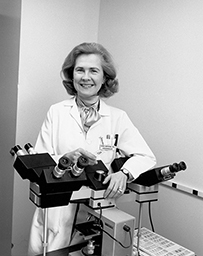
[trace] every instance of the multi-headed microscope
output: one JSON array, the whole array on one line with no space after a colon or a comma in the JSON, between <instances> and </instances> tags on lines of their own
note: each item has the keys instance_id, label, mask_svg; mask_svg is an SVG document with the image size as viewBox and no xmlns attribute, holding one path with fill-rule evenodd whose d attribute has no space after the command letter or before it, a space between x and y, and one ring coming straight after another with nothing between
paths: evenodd
<instances>
[{"instance_id":1,"label":"multi-headed microscope","mask_svg":"<svg viewBox=\"0 0 203 256\"><path fill-rule=\"evenodd\" d=\"M114 199L103 198L103 193L107 186L102 183L108 172L108 170L100 159L94 166L88 165L88 160L81 156L75 165L67 157L61 157L57 163L48 153L36 153L29 143L25 145L26 153L17 145L11 149L11 153L17 155L14 163L14 167L21 177L30 181L30 193L29 198L36 206L42 208L44 212L43 249L43 256L48 255L47 248L47 208L67 205L71 202L81 202L88 213L89 217L87 221L83 223L76 223L73 228L82 235L82 239L79 243L60 250L60 255L68 255L73 252L79 251L80 255L107 256L126 256L139 255L139 238L141 226L142 204L144 203L158 200L158 183L173 178L176 172L187 169L185 163L175 164L157 168L148 171L137 178L134 182L129 184L124 196L129 197L132 193L136 195L136 200L140 205L138 223L138 239L136 253L134 250L133 242L135 226L135 217L125 212L118 209ZM113 170L117 171L128 158L119 158L114 161L112 165ZM53 253L49 255L59 255Z\"/></svg>"}]
</instances>

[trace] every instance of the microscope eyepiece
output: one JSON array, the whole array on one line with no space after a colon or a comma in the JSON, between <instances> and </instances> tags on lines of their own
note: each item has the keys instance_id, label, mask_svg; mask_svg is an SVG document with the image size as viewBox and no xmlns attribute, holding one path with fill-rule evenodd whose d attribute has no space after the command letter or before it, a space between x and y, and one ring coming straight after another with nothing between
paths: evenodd
<instances>
[{"instance_id":1,"label":"microscope eyepiece","mask_svg":"<svg viewBox=\"0 0 203 256\"><path fill-rule=\"evenodd\" d=\"M53 174L55 178L60 178L64 175L67 170L71 165L72 163L70 159L68 157L62 156L59 160L57 167L56 165L53 171Z\"/></svg>"},{"instance_id":2,"label":"microscope eyepiece","mask_svg":"<svg viewBox=\"0 0 203 256\"><path fill-rule=\"evenodd\" d=\"M87 166L89 164L89 160L85 157L83 156L81 156L78 158L77 165L79 168L83 168Z\"/></svg>"},{"instance_id":3,"label":"microscope eyepiece","mask_svg":"<svg viewBox=\"0 0 203 256\"><path fill-rule=\"evenodd\" d=\"M180 170L186 170L187 166L185 162L181 161L179 164Z\"/></svg>"},{"instance_id":4,"label":"microscope eyepiece","mask_svg":"<svg viewBox=\"0 0 203 256\"><path fill-rule=\"evenodd\" d=\"M24 145L25 150L30 154L37 154L37 153L33 147L31 143L28 143Z\"/></svg>"},{"instance_id":5,"label":"microscope eyepiece","mask_svg":"<svg viewBox=\"0 0 203 256\"><path fill-rule=\"evenodd\" d=\"M61 169L65 170L68 169L68 168L71 164L71 160L67 157L64 156L60 158L58 163L58 167Z\"/></svg>"},{"instance_id":6,"label":"microscope eyepiece","mask_svg":"<svg viewBox=\"0 0 203 256\"><path fill-rule=\"evenodd\" d=\"M83 172L85 167L89 165L89 161L88 158L84 157L85 156L80 156L78 159L77 163L74 165L71 171L72 175L76 177L80 176L82 172Z\"/></svg>"},{"instance_id":7,"label":"microscope eyepiece","mask_svg":"<svg viewBox=\"0 0 203 256\"><path fill-rule=\"evenodd\" d=\"M187 167L185 163L186 162L181 161L178 165L178 163L174 163L171 165L167 166L162 169L161 170L161 174L164 176L171 175L169 174L174 174L178 172L186 169Z\"/></svg>"},{"instance_id":8,"label":"microscope eyepiece","mask_svg":"<svg viewBox=\"0 0 203 256\"><path fill-rule=\"evenodd\" d=\"M17 154L15 155L19 156L25 155L25 153L22 148L18 145L15 145L10 151L11 154L13 155Z\"/></svg>"}]
</instances>

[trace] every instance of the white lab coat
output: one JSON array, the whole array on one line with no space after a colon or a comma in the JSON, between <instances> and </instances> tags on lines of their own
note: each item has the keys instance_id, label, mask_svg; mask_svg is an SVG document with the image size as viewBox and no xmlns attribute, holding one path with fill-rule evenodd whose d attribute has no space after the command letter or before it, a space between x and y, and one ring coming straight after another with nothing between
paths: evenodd
<instances>
[{"instance_id":1,"label":"white lab coat","mask_svg":"<svg viewBox=\"0 0 203 256\"><path fill-rule=\"evenodd\" d=\"M35 149L39 152L48 152L52 155L56 155L60 156L66 153L77 149L82 148L96 155L102 142L105 144L114 143L113 138L115 134L119 134L117 147L127 156L134 155L123 165L130 172L134 178L138 177L141 173L153 167L156 163L155 157L145 141L137 129L130 120L125 112L117 108L111 107L101 100L100 105L99 113L101 117L98 121L91 126L87 133L85 134L81 121L79 112L74 97L51 106L48 112L38 137ZM75 204L70 204L67 206L48 208L48 251L56 250L60 248L64 248L70 244L70 238L75 211ZM30 236L29 251L29 255L34 255L42 253L42 242L43 220L42 209L37 208L33 217ZM110 171L110 165L114 157L115 151L111 150L107 150L98 155Z\"/></svg>"}]
</instances>

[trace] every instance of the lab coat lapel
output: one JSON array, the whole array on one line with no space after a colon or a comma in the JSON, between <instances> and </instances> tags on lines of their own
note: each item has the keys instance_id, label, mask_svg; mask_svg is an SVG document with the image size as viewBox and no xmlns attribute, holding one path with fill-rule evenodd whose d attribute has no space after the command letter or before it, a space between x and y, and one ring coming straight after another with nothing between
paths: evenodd
<instances>
[{"instance_id":1,"label":"lab coat lapel","mask_svg":"<svg viewBox=\"0 0 203 256\"><path fill-rule=\"evenodd\" d=\"M100 105L99 114L104 117L106 116L110 116L110 108L104 101L100 100Z\"/></svg>"},{"instance_id":2,"label":"lab coat lapel","mask_svg":"<svg viewBox=\"0 0 203 256\"><path fill-rule=\"evenodd\" d=\"M99 126L102 121L102 119L110 116L110 108L105 102L100 99L100 106L99 113L101 117L101 118L90 127L90 129L96 127L98 124Z\"/></svg>"},{"instance_id":3,"label":"lab coat lapel","mask_svg":"<svg viewBox=\"0 0 203 256\"><path fill-rule=\"evenodd\" d=\"M75 120L82 129L82 125L79 111L77 105L75 101L75 99L73 99L72 104L71 111L70 109L70 114Z\"/></svg>"}]
</instances>

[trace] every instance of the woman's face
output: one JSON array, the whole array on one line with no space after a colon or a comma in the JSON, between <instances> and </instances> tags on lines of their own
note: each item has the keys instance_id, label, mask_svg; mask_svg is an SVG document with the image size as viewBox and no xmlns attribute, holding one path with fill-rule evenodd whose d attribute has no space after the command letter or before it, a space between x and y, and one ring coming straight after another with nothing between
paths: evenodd
<instances>
[{"instance_id":1,"label":"woman's face","mask_svg":"<svg viewBox=\"0 0 203 256\"><path fill-rule=\"evenodd\" d=\"M100 55L94 54L81 54L76 60L76 61L73 73L73 83L78 95L82 101L83 100L92 103L96 102L96 101L98 97L98 92L100 89L104 81L104 76L103 69L101 63L101 59Z\"/></svg>"}]
</instances>

